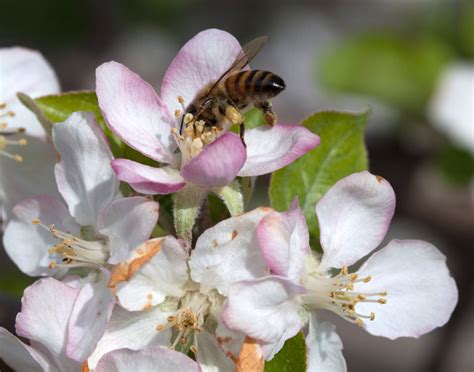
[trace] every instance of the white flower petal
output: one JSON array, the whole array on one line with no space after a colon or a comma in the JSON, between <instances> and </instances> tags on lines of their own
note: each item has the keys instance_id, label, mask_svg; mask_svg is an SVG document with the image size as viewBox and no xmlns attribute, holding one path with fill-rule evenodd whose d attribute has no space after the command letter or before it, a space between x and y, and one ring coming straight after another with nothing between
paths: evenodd
<instances>
[{"instance_id":1,"label":"white flower petal","mask_svg":"<svg viewBox=\"0 0 474 372\"><path fill-rule=\"evenodd\" d=\"M66 356L66 351L68 324L73 305L79 290L71 287L53 278L48 278L39 280L25 290L22 300L22 309L16 318L16 332L18 335L39 343L45 347L50 351L55 363L60 370L69 371L81 366Z\"/></svg>"},{"instance_id":2,"label":"white flower petal","mask_svg":"<svg viewBox=\"0 0 474 372\"><path fill-rule=\"evenodd\" d=\"M296 285L284 278L276 276L270 276L265 278L235 283L229 288L228 301L224 308L222 318L224 323L228 328L239 331L265 344L272 344L262 348L265 359L269 360L280 350L286 340L297 334L301 329L303 325L299 315L301 304L299 295L305 292L304 288Z\"/></svg>"},{"instance_id":3,"label":"white flower petal","mask_svg":"<svg viewBox=\"0 0 474 372\"><path fill-rule=\"evenodd\" d=\"M200 372L199 365L194 361L183 353L171 350L161 347L149 347L144 349L136 351L128 349L122 349L110 352L102 357L95 370L97 372L123 372L135 370L140 372L153 371L165 371Z\"/></svg>"},{"instance_id":4,"label":"white flower petal","mask_svg":"<svg viewBox=\"0 0 474 372\"><path fill-rule=\"evenodd\" d=\"M238 176L255 176L270 173L286 166L317 146L319 143L319 137L301 125L280 125L282 124L271 127L265 126L258 127L245 132L245 142L247 146L247 159Z\"/></svg>"},{"instance_id":5,"label":"white flower petal","mask_svg":"<svg viewBox=\"0 0 474 372\"><path fill-rule=\"evenodd\" d=\"M328 322L319 322L315 312L310 313L309 329L305 340L307 351L307 371L310 372L322 371L327 372L343 372L347 371L345 359L342 353L343 345L335 330L335 326Z\"/></svg>"},{"instance_id":6,"label":"white flower petal","mask_svg":"<svg viewBox=\"0 0 474 372\"><path fill-rule=\"evenodd\" d=\"M281 213L274 211L266 215L259 224L257 229L257 233L262 252L267 264L274 274L284 276L298 284L304 272L305 258L310 253L308 229L303 212L298 206L297 201L288 212Z\"/></svg>"},{"instance_id":7,"label":"white flower petal","mask_svg":"<svg viewBox=\"0 0 474 372\"><path fill-rule=\"evenodd\" d=\"M49 360L43 355L41 353L30 346L25 344L19 339L4 328L0 328L0 359L13 369L17 371L40 372L54 368Z\"/></svg>"},{"instance_id":8,"label":"white flower petal","mask_svg":"<svg viewBox=\"0 0 474 372\"><path fill-rule=\"evenodd\" d=\"M193 100L199 91L209 83L217 80L232 64L241 51L239 43L232 35L224 31L213 29L209 29L199 33L186 43L178 53L175 58L171 63L163 79L161 90L161 96L164 104L167 109L170 116L174 116L175 110L183 111L178 101L178 96L184 97L184 104L189 105Z\"/></svg>"},{"instance_id":9,"label":"white flower petal","mask_svg":"<svg viewBox=\"0 0 474 372\"><path fill-rule=\"evenodd\" d=\"M187 255L177 240L171 236L158 238L147 241L133 251L129 259L115 269L110 285L116 287L116 294L121 305L130 311L145 310L163 302L166 296L174 296L179 297L184 295L183 285L188 279L186 259Z\"/></svg>"},{"instance_id":10,"label":"white flower petal","mask_svg":"<svg viewBox=\"0 0 474 372\"><path fill-rule=\"evenodd\" d=\"M53 142L62 160L55 166L55 171L58 188L68 205L71 214L81 226L96 225L100 211L112 201L118 190L119 182L115 175L110 164L113 156L103 133L96 122L93 114L76 112L72 114L65 122L54 125L53 130Z\"/></svg>"},{"instance_id":11,"label":"white flower petal","mask_svg":"<svg viewBox=\"0 0 474 372\"><path fill-rule=\"evenodd\" d=\"M45 132L33 113L21 104L16 95L19 91L35 98L44 95L58 93L60 89L57 78L52 68L40 53L34 50L20 47L11 47L9 48L0 48L0 104L6 104L6 110L15 112L15 117L8 118L7 123L9 128L25 128L28 135L39 137L45 137Z\"/></svg>"},{"instance_id":12,"label":"white flower petal","mask_svg":"<svg viewBox=\"0 0 474 372\"><path fill-rule=\"evenodd\" d=\"M88 360L89 369L93 370L103 355L111 351L124 348L135 350L141 349L149 345L157 345L168 346L171 333L169 329L158 332L155 327L160 324L166 324L169 316L174 315L174 313L161 311L156 308L139 312L130 312L124 309L119 306L115 306L110 320L104 335L97 345L96 349Z\"/></svg>"},{"instance_id":13,"label":"white flower petal","mask_svg":"<svg viewBox=\"0 0 474 372\"><path fill-rule=\"evenodd\" d=\"M191 278L202 285L200 290L204 293L216 288L221 294L225 295L230 284L237 281L261 277L268 273L267 269L258 245L256 229L259 222L271 210L267 208L258 208L240 216L227 219L206 230L198 239L189 263L191 270Z\"/></svg>"},{"instance_id":14,"label":"white flower petal","mask_svg":"<svg viewBox=\"0 0 474 372\"><path fill-rule=\"evenodd\" d=\"M44 140L22 135L27 141L27 146L15 146L14 152L22 157L23 161L20 163L0 155L0 172L1 176L0 199L0 217L5 224L12 216L12 210L15 205L22 200L37 195L49 195L55 197L60 197L57 187L54 174L54 166L56 162L56 154L52 145Z\"/></svg>"},{"instance_id":15,"label":"white flower petal","mask_svg":"<svg viewBox=\"0 0 474 372\"><path fill-rule=\"evenodd\" d=\"M56 272L48 268L49 263L54 259L58 259L55 254L48 253L48 249L61 242L54 238L51 232L42 226L34 225L32 221L39 218L42 224L47 226L53 224L58 229L62 231L68 231L75 235L79 234L80 230L80 226L74 221L63 203L57 199L47 196L39 196L28 199L26 199L16 205L13 211L14 216L6 228L3 240L6 252L19 268L27 275L36 276L51 275Z\"/></svg>"},{"instance_id":16,"label":"white flower petal","mask_svg":"<svg viewBox=\"0 0 474 372\"><path fill-rule=\"evenodd\" d=\"M318 217L321 233L321 242L324 252L321 262L320 271L333 267L338 268L351 265L377 247L383 239L388 229L395 207L395 194L389 183L382 178L365 172L355 173L342 179L329 189L316 206L316 212Z\"/></svg>"},{"instance_id":17,"label":"white flower petal","mask_svg":"<svg viewBox=\"0 0 474 372\"><path fill-rule=\"evenodd\" d=\"M110 289L107 285L111 274L104 270L100 274L95 277L95 281L90 281L81 288L73 307L71 317L69 323L68 334L67 355L71 358L78 361L83 361L91 355L100 339L104 333L115 303L114 298Z\"/></svg>"},{"instance_id":18,"label":"white flower petal","mask_svg":"<svg viewBox=\"0 0 474 372\"><path fill-rule=\"evenodd\" d=\"M394 339L400 337L417 337L445 324L449 319L456 305L458 298L458 291L454 280L450 275L446 263L446 257L432 245L424 241L408 240L393 240L385 247L371 256L358 271L360 278L371 274L372 280L367 283L356 283L355 291L375 293L387 291L386 304L370 303L359 302L356 307L356 311L363 314L375 313L375 321L365 321L365 327L369 333Z\"/></svg>"},{"instance_id":19,"label":"white flower petal","mask_svg":"<svg viewBox=\"0 0 474 372\"><path fill-rule=\"evenodd\" d=\"M206 331L200 332L197 337L197 351L196 358L202 371L203 372L209 372L232 371L235 369L235 365L229 357L227 357L223 350L219 346L215 337Z\"/></svg>"},{"instance_id":20,"label":"white flower petal","mask_svg":"<svg viewBox=\"0 0 474 372\"><path fill-rule=\"evenodd\" d=\"M108 127L128 145L147 156L160 162L171 163L174 157L173 153L176 147L176 143L170 131L175 121L174 112L170 119L164 110L160 99L152 87L139 76L120 63L112 61L103 64L96 69L96 89L99 105Z\"/></svg>"},{"instance_id":21,"label":"white flower petal","mask_svg":"<svg viewBox=\"0 0 474 372\"><path fill-rule=\"evenodd\" d=\"M130 197L115 200L104 209L99 216L98 225L98 229L103 235L107 236L111 252L111 256L108 262L112 264L116 264L124 259L130 254L131 250L149 238L157 222L158 218L159 204L149 199L142 197Z\"/></svg>"}]
</instances>

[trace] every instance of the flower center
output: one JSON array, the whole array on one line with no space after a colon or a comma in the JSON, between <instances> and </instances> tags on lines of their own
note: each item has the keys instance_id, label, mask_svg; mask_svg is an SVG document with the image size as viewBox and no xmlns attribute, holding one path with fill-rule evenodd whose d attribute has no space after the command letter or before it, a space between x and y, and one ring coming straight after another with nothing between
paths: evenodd
<instances>
[{"instance_id":1,"label":"flower center","mask_svg":"<svg viewBox=\"0 0 474 372\"><path fill-rule=\"evenodd\" d=\"M354 290L354 285L358 283L362 284L371 281L371 275L364 278L359 278L357 273L349 273L348 267L343 267L338 275L329 278L317 275L310 275L304 285L308 289L308 293L302 295L303 304L311 310L318 309L324 309L331 310L345 319L360 326L364 325L364 319L373 321L375 318L375 313L363 314L357 312L356 307L358 303L376 303L381 305L386 304L386 300L387 292L370 293L359 292Z\"/></svg>"},{"instance_id":2,"label":"flower center","mask_svg":"<svg viewBox=\"0 0 474 372\"><path fill-rule=\"evenodd\" d=\"M167 328L172 327L174 340L173 339L169 348L182 351L192 350L195 354L197 350L197 336L203 329L203 325L207 316L210 312L211 304L207 296L195 290L188 292L181 298L175 315L167 318L168 323L164 325L160 324L156 327L157 331L161 331Z\"/></svg>"},{"instance_id":3,"label":"flower center","mask_svg":"<svg viewBox=\"0 0 474 372\"><path fill-rule=\"evenodd\" d=\"M205 146L216 140L222 132L222 129L215 126L206 126L206 123L202 120L196 120L192 114L186 113L183 98L180 96L178 100L182 106L184 115L183 119L183 132L180 134L177 128L172 128L171 131L180 150L182 155L181 167L188 163L191 159L199 154ZM182 112L178 110L174 113L177 119L181 116Z\"/></svg>"},{"instance_id":4,"label":"flower center","mask_svg":"<svg viewBox=\"0 0 474 372\"><path fill-rule=\"evenodd\" d=\"M6 103L0 103L0 155L14 160L18 162L22 162L23 160L22 156L13 152L8 151L6 147L13 146L23 146L27 145L27 140L23 138L14 138L19 134L25 132L24 128L9 129L6 120L10 117L14 117L15 113L12 111L6 111Z\"/></svg>"},{"instance_id":5,"label":"flower center","mask_svg":"<svg viewBox=\"0 0 474 372\"><path fill-rule=\"evenodd\" d=\"M50 269L58 267L70 268L77 267L96 267L105 264L109 257L109 251L105 239L89 240L85 240L70 233L59 230L52 224L47 226L41 223L40 219L36 219L32 221L32 223L50 231L54 238L60 240L58 244L55 245L47 251L51 254L57 254L62 259L60 264L56 260L52 260L49 265Z\"/></svg>"}]
</instances>

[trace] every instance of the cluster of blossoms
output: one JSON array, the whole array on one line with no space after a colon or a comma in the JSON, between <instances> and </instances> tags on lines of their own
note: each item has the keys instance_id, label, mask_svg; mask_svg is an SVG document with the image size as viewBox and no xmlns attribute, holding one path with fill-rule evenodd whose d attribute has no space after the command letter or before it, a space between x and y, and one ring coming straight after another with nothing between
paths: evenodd
<instances>
[{"instance_id":1,"label":"cluster of blossoms","mask_svg":"<svg viewBox=\"0 0 474 372\"><path fill-rule=\"evenodd\" d=\"M7 95L2 105L0 143L2 186L0 197L4 227L3 243L9 256L25 274L44 277L25 290L15 332L29 344L0 327L0 359L18 371L149 371L153 370L212 371L259 371L283 346L285 341L302 331L305 335L308 371L345 371L342 345L333 325L318 318L318 310L328 310L376 335L393 339L401 336L417 337L447 322L457 302L457 288L447 269L444 256L431 244L421 241L392 241L365 261L355 273L349 268L377 247L385 236L395 209L395 194L387 181L368 172L355 173L337 182L315 206L321 232L322 255L310 248L308 228L297 199L286 213L262 207L244 213L243 197L237 177L251 177L269 173L286 166L317 146L320 138L302 126L277 124L273 127L259 127L245 131L245 146L237 134L224 129L210 133L200 130L177 133L182 102L191 102L202 87L219 78L242 49L234 37L223 31L208 30L198 34L183 47L166 72L159 97L147 82L118 62L105 63L97 69L97 98L107 127L126 144L160 164L154 167L126 159L114 159L106 137L92 113L75 112L66 120L53 126L50 144L33 116L16 101L17 90L35 96L59 91L53 71L37 53L21 49L0 50L7 62L0 75L20 76L4 88ZM222 198L231 215L193 238L192 233L202 202L210 192ZM156 195L174 194L174 231L159 235L154 232L160 213ZM120 181L132 186L134 193L125 196ZM21 145L25 155L10 151L10 145ZM30 168L21 167L31 161Z\"/></svg>"}]
</instances>

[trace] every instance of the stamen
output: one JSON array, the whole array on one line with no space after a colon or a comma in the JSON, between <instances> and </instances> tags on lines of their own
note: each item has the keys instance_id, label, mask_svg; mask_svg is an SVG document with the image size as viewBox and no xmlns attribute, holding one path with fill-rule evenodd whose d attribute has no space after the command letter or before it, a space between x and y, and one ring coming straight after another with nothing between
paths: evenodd
<instances>
[{"instance_id":1,"label":"stamen","mask_svg":"<svg viewBox=\"0 0 474 372\"><path fill-rule=\"evenodd\" d=\"M50 262L50 268L61 267L65 267L69 268L74 267L96 267L105 264L109 257L108 248L104 240L99 240L91 241L82 239L71 234L57 229L54 224L44 225L39 218L34 218L31 223L49 231L55 239L62 239L59 243L48 249L48 253L62 255L62 264L58 264L55 259Z\"/></svg>"},{"instance_id":2,"label":"stamen","mask_svg":"<svg viewBox=\"0 0 474 372\"><path fill-rule=\"evenodd\" d=\"M359 279L357 273L349 273L348 267L342 267L340 273L333 277L325 277L314 275L309 276L304 286L309 290L307 294L302 295L303 303L310 309L325 309L330 310L347 320L358 325L363 325L364 319L375 320L375 313L365 314L361 314L356 311L357 304L361 302L377 304L386 304L387 291L377 292L371 292L355 291L355 284L357 284L357 289L361 289L363 284L373 280L370 275L364 278Z\"/></svg>"}]
</instances>

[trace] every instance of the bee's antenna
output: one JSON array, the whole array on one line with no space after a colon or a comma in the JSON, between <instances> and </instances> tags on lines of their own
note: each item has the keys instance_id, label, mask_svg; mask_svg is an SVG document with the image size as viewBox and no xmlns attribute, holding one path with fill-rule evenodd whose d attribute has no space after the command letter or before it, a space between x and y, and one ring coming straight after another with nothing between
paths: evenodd
<instances>
[{"instance_id":1,"label":"bee's antenna","mask_svg":"<svg viewBox=\"0 0 474 372\"><path fill-rule=\"evenodd\" d=\"M181 118L181 120L179 133L181 136L183 131L184 121L185 113L184 112Z\"/></svg>"}]
</instances>

